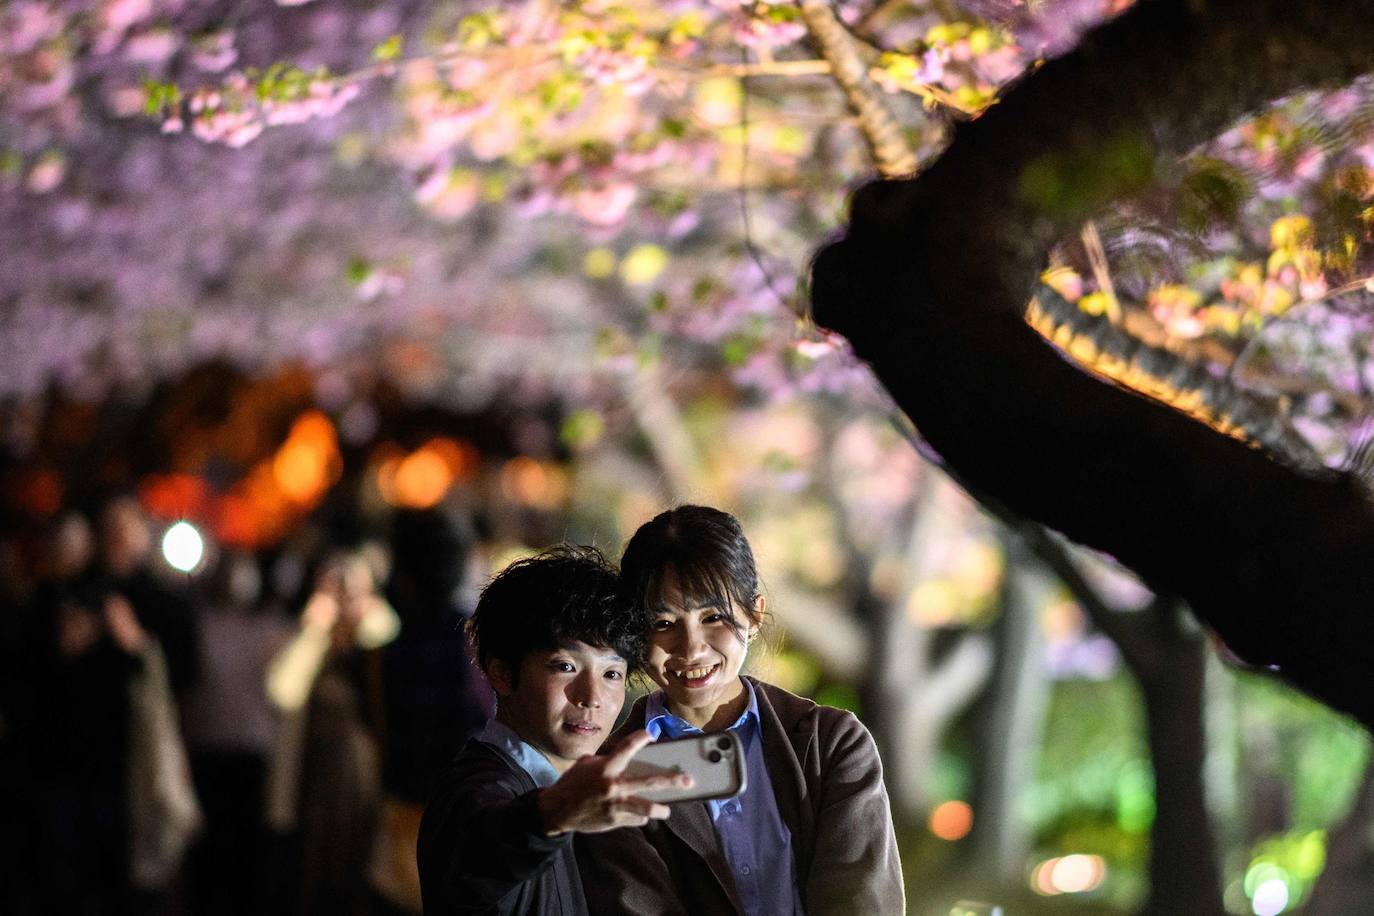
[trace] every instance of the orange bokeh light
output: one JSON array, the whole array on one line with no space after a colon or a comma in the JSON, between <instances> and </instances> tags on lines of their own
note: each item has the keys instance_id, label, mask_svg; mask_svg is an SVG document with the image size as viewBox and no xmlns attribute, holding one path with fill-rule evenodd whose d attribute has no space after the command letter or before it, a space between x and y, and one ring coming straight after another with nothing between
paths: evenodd
<instances>
[{"instance_id":1,"label":"orange bokeh light","mask_svg":"<svg viewBox=\"0 0 1374 916\"><path fill-rule=\"evenodd\" d=\"M337 438L333 424L323 412L316 410L310 410L301 414L293 424L287 439L308 443L324 451L337 450Z\"/></svg>"},{"instance_id":2,"label":"orange bokeh light","mask_svg":"<svg viewBox=\"0 0 1374 916\"><path fill-rule=\"evenodd\" d=\"M566 475L561 469L553 465L547 465L527 456L512 458L503 467L501 473L501 488L506 497L517 503L543 509L552 509L561 505L566 498L568 485Z\"/></svg>"},{"instance_id":3,"label":"orange bokeh light","mask_svg":"<svg viewBox=\"0 0 1374 916\"><path fill-rule=\"evenodd\" d=\"M204 512L209 496L209 487L203 479L195 475L179 473L169 473L161 475L150 475L141 482L138 489L140 500L149 512L164 519L178 519L198 516Z\"/></svg>"},{"instance_id":4,"label":"orange bokeh light","mask_svg":"<svg viewBox=\"0 0 1374 916\"><path fill-rule=\"evenodd\" d=\"M374 453L377 485L383 499L390 505L407 508L422 509L433 507L445 498L454 484L473 475L480 464L477 449L470 444L445 437L434 437L410 454L390 443L382 444Z\"/></svg>"},{"instance_id":5,"label":"orange bokeh light","mask_svg":"<svg viewBox=\"0 0 1374 916\"><path fill-rule=\"evenodd\" d=\"M426 442L423 448L437 454L447 465L455 481L460 481L468 478L478 469L479 459L476 448L469 443L456 441L447 437L437 437Z\"/></svg>"},{"instance_id":6,"label":"orange bokeh light","mask_svg":"<svg viewBox=\"0 0 1374 916\"><path fill-rule=\"evenodd\" d=\"M447 493L454 479L453 471L438 451L426 446L400 460L395 469L392 482L393 501L398 505L418 509L429 508L439 503Z\"/></svg>"},{"instance_id":7,"label":"orange bokeh light","mask_svg":"<svg viewBox=\"0 0 1374 916\"><path fill-rule=\"evenodd\" d=\"M951 800L941 803L932 810L929 820L929 829L935 836L947 841L956 841L962 839L970 832L973 822L973 810L967 802L960 800Z\"/></svg>"},{"instance_id":8,"label":"orange bokeh light","mask_svg":"<svg viewBox=\"0 0 1374 916\"><path fill-rule=\"evenodd\" d=\"M304 413L294 422L287 439L278 450L272 460L272 474L276 485L286 498L304 507L314 506L338 477L342 466L333 424L322 412L312 410Z\"/></svg>"},{"instance_id":9,"label":"orange bokeh light","mask_svg":"<svg viewBox=\"0 0 1374 916\"><path fill-rule=\"evenodd\" d=\"M28 472L12 492L17 502L25 509L39 518L46 518L56 513L61 506L64 494L64 482L55 470L47 468L40 468Z\"/></svg>"},{"instance_id":10,"label":"orange bokeh light","mask_svg":"<svg viewBox=\"0 0 1374 916\"><path fill-rule=\"evenodd\" d=\"M284 495L296 503L307 504L326 487L327 471L327 456L312 446L304 442L288 440L274 456L272 466L274 480Z\"/></svg>"},{"instance_id":11,"label":"orange bokeh light","mask_svg":"<svg viewBox=\"0 0 1374 916\"><path fill-rule=\"evenodd\" d=\"M260 545L260 537L254 507L250 500L239 494L229 494L217 501L211 530L218 541L229 546L250 549Z\"/></svg>"}]
</instances>

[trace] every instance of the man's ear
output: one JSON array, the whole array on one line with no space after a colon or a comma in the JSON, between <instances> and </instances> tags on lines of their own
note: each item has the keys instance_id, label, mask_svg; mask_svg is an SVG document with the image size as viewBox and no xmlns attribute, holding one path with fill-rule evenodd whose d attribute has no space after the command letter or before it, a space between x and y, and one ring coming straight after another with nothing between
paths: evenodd
<instances>
[{"instance_id":1,"label":"man's ear","mask_svg":"<svg viewBox=\"0 0 1374 916\"><path fill-rule=\"evenodd\" d=\"M514 691L512 673L506 663L499 659L493 658L488 660L484 672L495 693L500 697L508 696Z\"/></svg>"}]
</instances>

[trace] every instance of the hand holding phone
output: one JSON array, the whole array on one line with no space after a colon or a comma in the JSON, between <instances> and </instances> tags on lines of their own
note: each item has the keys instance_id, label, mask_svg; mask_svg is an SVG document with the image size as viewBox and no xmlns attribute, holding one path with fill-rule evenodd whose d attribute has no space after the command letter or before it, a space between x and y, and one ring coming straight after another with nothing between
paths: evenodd
<instances>
[{"instance_id":1,"label":"hand holding phone","mask_svg":"<svg viewBox=\"0 0 1374 916\"><path fill-rule=\"evenodd\" d=\"M689 788L667 788L641 792L641 797L657 802L669 803L682 801L726 798L741 793L746 787L746 771L743 748L737 736L728 731L659 741L640 748L630 760L625 771L625 776L642 777L673 773L686 773L692 777L694 784Z\"/></svg>"},{"instance_id":2,"label":"hand holding phone","mask_svg":"<svg viewBox=\"0 0 1374 916\"><path fill-rule=\"evenodd\" d=\"M642 826L650 820L668 818L670 810L652 798L655 791L689 788L692 783L686 775L668 770L637 774L629 772L628 765L632 757L652 740L648 732L640 731L627 736L607 755L588 755L578 760L552 784L538 793L537 804L546 834L552 836L569 832L595 833L627 826Z\"/></svg>"}]
</instances>

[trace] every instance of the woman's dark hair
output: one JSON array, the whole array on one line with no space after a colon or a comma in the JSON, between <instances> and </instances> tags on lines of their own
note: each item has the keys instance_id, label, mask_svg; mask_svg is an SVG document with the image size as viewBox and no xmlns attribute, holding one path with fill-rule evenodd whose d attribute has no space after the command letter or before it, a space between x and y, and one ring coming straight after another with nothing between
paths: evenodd
<instances>
[{"instance_id":1,"label":"woman's dark hair","mask_svg":"<svg viewBox=\"0 0 1374 916\"><path fill-rule=\"evenodd\" d=\"M731 610L737 607L755 625L754 608L760 589L754 556L738 521L728 513L709 507L685 504L662 513L640 527L628 542L621 560L621 579L628 599L648 616L662 608L665 575L671 570L681 593L694 599L710 602L730 613L731 627L743 639L744 624Z\"/></svg>"},{"instance_id":2,"label":"woman's dark hair","mask_svg":"<svg viewBox=\"0 0 1374 916\"><path fill-rule=\"evenodd\" d=\"M551 651L573 640L614 650L627 664L630 673L642 670L647 647L648 623L640 611L624 598L616 571L595 547L563 545L510 564L484 588L467 628L483 671L491 659L500 660L507 668L514 684L525 656L534 651Z\"/></svg>"}]
</instances>

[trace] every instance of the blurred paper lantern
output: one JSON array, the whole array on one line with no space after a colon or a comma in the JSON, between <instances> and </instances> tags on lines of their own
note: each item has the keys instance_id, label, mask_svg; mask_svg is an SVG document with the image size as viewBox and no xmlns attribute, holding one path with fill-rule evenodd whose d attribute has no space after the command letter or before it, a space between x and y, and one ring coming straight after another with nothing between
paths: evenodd
<instances>
[{"instance_id":1,"label":"blurred paper lantern","mask_svg":"<svg viewBox=\"0 0 1374 916\"><path fill-rule=\"evenodd\" d=\"M293 424L288 438L310 443L323 450L336 449L337 441L334 425L322 411L310 410L301 414Z\"/></svg>"},{"instance_id":2,"label":"blurred paper lantern","mask_svg":"<svg viewBox=\"0 0 1374 916\"><path fill-rule=\"evenodd\" d=\"M309 503L315 495L321 491L325 485L326 474L325 457L310 446L300 442L287 442L275 455L272 466L275 482L285 496L293 501L302 504Z\"/></svg>"}]
</instances>

